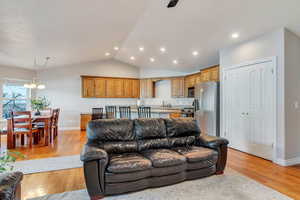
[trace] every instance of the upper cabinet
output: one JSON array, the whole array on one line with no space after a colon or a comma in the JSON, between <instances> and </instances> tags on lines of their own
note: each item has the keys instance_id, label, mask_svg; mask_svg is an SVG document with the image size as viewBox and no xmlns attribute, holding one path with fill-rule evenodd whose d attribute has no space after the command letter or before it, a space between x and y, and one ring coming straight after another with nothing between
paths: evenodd
<instances>
[{"instance_id":1,"label":"upper cabinet","mask_svg":"<svg viewBox=\"0 0 300 200\"><path fill-rule=\"evenodd\" d=\"M140 82L140 94L141 98L154 98L155 96L155 82L151 79L141 79Z\"/></svg>"},{"instance_id":2,"label":"upper cabinet","mask_svg":"<svg viewBox=\"0 0 300 200\"><path fill-rule=\"evenodd\" d=\"M86 98L94 97L95 95L95 80L92 78L83 78L82 81L82 96Z\"/></svg>"},{"instance_id":3,"label":"upper cabinet","mask_svg":"<svg viewBox=\"0 0 300 200\"><path fill-rule=\"evenodd\" d=\"M185 89L184 84L185 86L185 81L184 77L181 77L177 78L172 78L171 81L171 96L174 98L181 98L185 97Z\"/></svg>"},{"instance_id":4,"label":"upper cabinet","mask_svg":"<svg viewBox=\"0 0 300 200\"><path fill-rule=\"evenodd\" d=\"M139 98L139 79L120 78L100 77L96 77L82 76L82 97L85 98Z\"/></svg>"},{"instance_id":5,"label":"upper cabinet","mask_svg":"<svg viewBox=\"0 0 300 200\"><path fill-rule=\"evenodd\" d=\"M86 76L82 76L82 97L85 98L149 98L155 98L155 82L161 80L171 80L171 96L174 98L192 97L194 92L194 88L196 84L203 82L214 81L219 81L219 66L214 66L206 69L200 71L201 72L185 76L186 77L174 77L154 78L140 79L122 78L104 77Z\"/></svg>"}]
</instances>

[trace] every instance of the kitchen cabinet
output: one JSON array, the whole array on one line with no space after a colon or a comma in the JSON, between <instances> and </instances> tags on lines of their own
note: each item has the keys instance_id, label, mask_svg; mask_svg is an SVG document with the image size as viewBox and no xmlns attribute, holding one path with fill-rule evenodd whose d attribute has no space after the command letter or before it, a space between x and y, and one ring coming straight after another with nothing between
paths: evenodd
<instances>
[{"instance_id":1,"label":"kitchen cabinet","mask_svg":"<svg viewBox=\"0 0 300 200\"><path fill-rule=\"evenodd\" d=\"M211 67L207 69L201 70L201 80L202 82L215 81L219 81L219 66L213 66L215 67Z\"/></svg>"},{"instance_id":2,"label":"kitchen cabinet","mask_svg":"<svg viewBox=\"0 0 300 200\"><path fill-rule=\"evenodd\" d=\"M125 79L124 82L124 97L127 98L139 98L140 94L140 85L139 80Z\"/></svg>"},{"instance_id":3,"label":"kitchen cabinet","mask_svg":"<svg viewBox=\"0 0 300 200\"><path fill-rule=\"evenodd\" d=\"M141 98L154 98L155 96L155 82L151 79L141 79L140 82L140 90Z\"/></svg>"},{"instance_id":4,"label":"kitchen cabinet","mask_svg":"<svg viewBox=\"0 0 300 200\"><path fill-rule=\"evenodd\" d=\"M85 131L87 126L88 122L92 120L92 115L90 114L81 114L80 119L80 127L81 131Z\"/></svg>"},{"instance_id":5,"label":"kitchen cabinet","mask_svg":"<svg viewBox=\"0 0 300 200\"><path fill-rule=\"evenodd\" d=\"M97 98L105 98L106 96L106 79L102 78L95 78L94 81L94 87L95 85L94 92L94 96Z\"/></svg>"},{"instance_id":6,"label":"kitchen cabinet","mask_svg":"<svg viewBox=\"0 0 300 200\"><path fill-rule=\"evenodd\" d=\"M139 92L140 88L139 79L122 78L102 77L98 77L82 76L82 97L85 98L139 98Z\"/></svg>"},{"instance_id":7,"label":"kitchen cabinet","mask_svg":"<svg viewBox=\"0 0 300 200\"><path fill-rule=\"evenodd\" d=\"M185 89L184 84L185 86L185 81L184 77L178 77L180 78L175 78L171 79L171 96L174 98L183 98L185 95Z\"/></svg>"},{"instance_id":8,"label":"kitchen cabinet","mask_svg":"<svg viewBox=\"0 0 300 200\"><path fill-rule=\"evenodd\" d=\"M124 95L125 91L124 93L124 80L122 79L113 79L108 81L112 81L113 83L113 93L112 98L122 98L126 97Z\"/></svg>"},{"instance_id":9,"label":"kitchen cabinet","mask_svg":"<svg viewBox=\"0 0 300 200\"><path fill-rule=\"evenodd\" d=\"M85 98L90 98L95 96L95 86L94 88L95 82L93 78L84 78L82 81L82 96Z\"/></svg>"}]
</instances>

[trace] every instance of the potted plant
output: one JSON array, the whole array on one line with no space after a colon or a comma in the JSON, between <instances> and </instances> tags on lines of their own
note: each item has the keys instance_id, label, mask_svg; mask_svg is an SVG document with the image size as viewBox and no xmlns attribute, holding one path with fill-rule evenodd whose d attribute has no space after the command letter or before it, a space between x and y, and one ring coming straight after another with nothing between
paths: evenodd
<instances>
[{"instance_id":1,"label":"potted plant","mask_svg":"<svg viewBox=\"0 0 300 200\"><path fill-rule=\"evenodd\" d=\"M8 151L6 152L1 152L0 155L0 173L10 172L13 171L14 167L13 164L16 160L18 158L24 158L25 156L19 152Z\"/></svg>"},{"instance_id":2,"label":"potted plant","mask_svg":"<svg viewBox=\"0 0 300 200\"><path fill-rule=\"evenodd\" d=\"M36 111L35 115L39 115L41 114L40 111L45 109L49 107L50 106L50 102L45 98L47 97L37 97L39 98L35 98L31 100L31 106L33 110L37 110Z\"/></svg>"},{"instance_id":3,"label":"potted plant","mask_svg":"<svg viewBox=\"0 0 300 200\"><path fill-rule=\"evenodd\" d=\"M21 182L23 177L23 173L19 172L13 171L14 168L13 164L19 156L20 157L24 157L21 153L17 152L8 151L6 152L2 152L1 150L0 155L0 199L15 200L21 200Z\"/></svg>"}]
</instances>

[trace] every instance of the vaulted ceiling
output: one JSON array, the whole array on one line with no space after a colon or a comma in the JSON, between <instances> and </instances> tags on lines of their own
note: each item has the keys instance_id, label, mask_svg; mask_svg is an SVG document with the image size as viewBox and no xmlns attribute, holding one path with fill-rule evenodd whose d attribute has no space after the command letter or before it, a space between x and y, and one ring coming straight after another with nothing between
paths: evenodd
<instances>
[{"instance_id":1,"label":"vaulted ceiling","mask_svg":"<svg viewBox=\"0 0 300 200\"><path fill-rule=\"evenodd\" d=\"M218 63L218 49L281 27L286 27L300 36L300 0L229 0L225 1L215 0L181 0L175 8L167 9L168 0L44 0L0 0L0 65L14 66L28 68L34 68L33 62L36 57L38 65L42 65L46 56L52 57L48 67L57 66L73 66L71 64L108 59L115 59L141 67L186 70L192 70ZM232 40L231 34L235 32L239 33L240 37ZM199 56L193 56L192 51L199 51ZM166 49L165 54L160 51L161 47ZM150 62L149 58L155 58L154 62ZM174 64L172 60L177 60L179 64ZM114 50L115 45L119 47L118 51ZM144 48L143 52L139 51L140 46ZM105 56L108 51L111 56Z\"/></svg>"}]
</instances>

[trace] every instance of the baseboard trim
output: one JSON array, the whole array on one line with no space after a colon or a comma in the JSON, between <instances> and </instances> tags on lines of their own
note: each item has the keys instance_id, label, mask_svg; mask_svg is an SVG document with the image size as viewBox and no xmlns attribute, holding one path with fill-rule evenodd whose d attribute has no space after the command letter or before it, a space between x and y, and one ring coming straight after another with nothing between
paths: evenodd
<instances>
[{"instance_id":1,"label":"baseboard trim","mask_svg":"<svg viewBox=\"0 0 300 200\"><path fill-rule=\"evenodd\" d=\"M80 130L80 127L59 127L59 130L63 131L74 130Z\"/></svg>"},{"instance_id":2,"label":"baseboard trim","mask_svg":"<svg viewBox=\"0 0 300 200\"><path fill-rule=\"evenodd\" d=\"M286 159L288 160L282 159L277 159L275 162L275 163L280 165L283 166L291 166L295 165L300 164L300 157L294 157L296 158Z\"/></svg>"}]
</instances>

